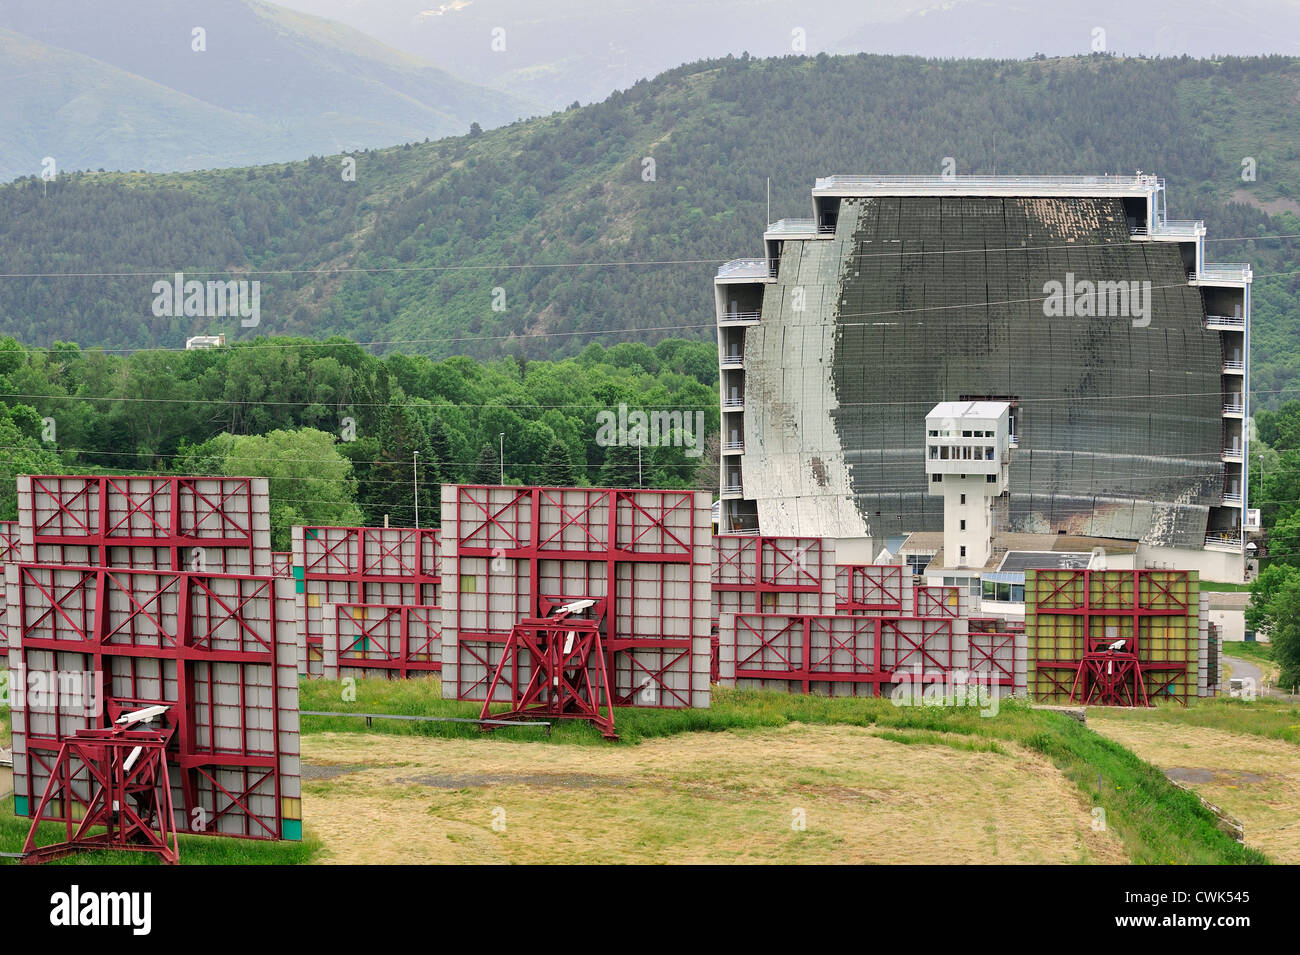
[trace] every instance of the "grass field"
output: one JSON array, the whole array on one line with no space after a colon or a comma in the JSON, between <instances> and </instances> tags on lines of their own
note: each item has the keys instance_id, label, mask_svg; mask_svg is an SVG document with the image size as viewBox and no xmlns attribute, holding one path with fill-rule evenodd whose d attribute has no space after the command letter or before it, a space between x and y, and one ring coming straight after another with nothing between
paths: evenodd
<instances>
[{"instance_id":1,"label":"grass field","mask_svg":"<svg viewBox=\"0 0 1300 955\"><path fill-rule=\"evenodd\" d=\"M474 725L375 721L373 728L344 712L477 717L479 705L441 700L438 680L358 681L354 699L345 700L341 684L315 680L302 683L301 707L341 712L337 717L303 717L305 843L277 845L186 836L181 853L187 863L350 861L543 861L559 857L581 861L810 862L833 861L1237 863L1269 861L1261 851L1240 846L1218 829L1211 813L1128 748L1058 713L1003 699L996 716L985 717L977 707L895 706L889 699L842 699L717 689L712 709L695 711L632 709L615 711L621 742L609 744L588 724L559 721L549 737L536 728L516 727L484 733ZM1294 708L1260 706L1250 718L1213 702L1184 711L1157 711L1144 717L1177 726L1200 713L1213 724L1251 724L1256 734L1289 746ZM17 851L27 830L7 801L0 813L0 851Z\"/></svg>"},{"instance_id":2,"label":"grass field","mask_svg":"<svg viewBox=\"0 0 1300 955\"><path fill-rule=\"evenodd\" d=\"M295 865L314 862L322 850L319 840L309 834L302 842L273 842L185 835L179 838L181 865L243 865L258 864ZM0 804L0 852L21 852L30 827L30 819L14 816L12 800L6 797ZM76 854L47 864L69 865L159 864L157 858L147 854L131 852L97 852ZM47 823L42 825L39 837L42 844L50 844L62 840L64 830L60 824ZM0 859L0 864L16 864L14 859Z\"/></svg>"},{"instance_id":3,"label":"grass field","mask_svg":"<svg viewBox=\"0 0 1300 955\"><path fill-rule=\"evenodd\" d=\"M1274 658L1273 644L1255 641L1233 641L1223 643L1223 653L1227 656L1232 656L1257 662L1273 662Z\"/></svg>"},{"instance_id":4,"label":"grass field","mask_svg":"<svg viewBox=\"0 0 1300 955\"><path fill-rule=\"evenodd\" d=\"M435 739L472 743L481 760L514 759L517 751L541 761L549 748L599 747L602 754L650 744L689 747L699 734L723 735L731 746L738 740L789 727L856 727L873 731L885 742L901 745L898 736L919 737L905 754L887 761L919 759L915 755L941 735L973 752L985 747L995 757L999 746L1014 760L1030 754L1043 759L1067 780L1090 807L1104 810L1108 831L1120 839L1126 858L1139 863L1234 863L1267 861L1262 854L1241 847L1217 829L1214 819L1191 794L1177 789L1153 766L1060 713L1035 710L1005 699L996 718L984 718L976 707L898 707L886 699L841 699L718 689L708 711L616 710L616 723L623 742L608 745L590 725L557 724L549 741L538 730L519 728L485 734L472 725L375 722L369 730L361 719L341 717L303 717L305 758L327 760L332 767L371 766L356 754L383 752L368 741L380 735L424 739L415 750L417 763L453 749L435 747ZM478 705L442 700L437 680L358 682L355 701L343 702L340 684L314 680L303 684L302 709L400 713L410 715L477 716ZM320 790L314 781L305 787L305 803L339 783L336 779ZM512 751L509 756L497 756L497 749ZM330 853L330 835L321 833ZM317 748L328 740L331 750Z\"/></svg>"},{"instance_id":5,"label":"grass field","mask_svg":"<svg viewBox=\"0 0 1300 955\"><path fill-rule=\"evenodd\" d=\"M1300 864L1300 747L1300 725L1292 726L1290 735L1250 731L1247 717L1253 710L1265 725L1273 723L1285 708L1259 701L1230 708L1203 703L1206 710L1226 718L1203 720L1172 719L1161 710L1144 715L1121 711L1089 711L1089 722L1094 728L1195 788L1198 793L1242 821L1247 845L1262 851L1278 862ZM1290 719L1299 720L1292 709Z\"/></svg>"},{"instance_id":6,"label":"grass field","mask_svg":"<svg viewBox=\"0 0 1300 955\"><path fill-rule=\"evenodd\" d=\"M934 733L792 723L777 728L685 734L628 746L492 745L480 740L388 736L382 750L359 734L317 734L306 739L306 758L329 767L332 775L304 782L304 811L324 843L323 860L344 863L795 863L1124 863L1129 857L1117 833L1092 830L1091 802L1045 757L1011 743Z\"/></svg>"}]
</instances>

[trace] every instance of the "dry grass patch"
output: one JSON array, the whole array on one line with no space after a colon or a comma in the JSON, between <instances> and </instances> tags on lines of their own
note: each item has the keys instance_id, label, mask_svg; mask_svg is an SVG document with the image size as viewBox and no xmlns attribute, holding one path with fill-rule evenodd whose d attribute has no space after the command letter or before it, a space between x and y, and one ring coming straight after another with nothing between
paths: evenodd
<instances>
[{"instance_id":1,"label":"dry grass patch","mask_svg":"<svg viewBox=\"0 0 1300 955\"><path fill-rule=\"evenodd\" d=\"M1088 726L1097 732L1106 735L1167 772L1172 770L1203 796L1243 822L1247 845L1260 850L1278 862L1300 863L1300 749L1286 741L1198 726L1180 725L1162 721L1110 717L1095 708L1088 712Z\"/></svg>"},{"instance_id":2,"label":"dry grass patch","mask_svg":"<svg viewBox=\"0 0 1300 955\"><path fill-rule=\"evenodd\" d=\"M861 727L793 724L782 728L684 735L647 741L636 747L565 747L466 740L326 734L304 737L304 758L314 764L361 768L328 778L304 780L304 811L311 829L324 843L323 861L346 863L613 862L974 863L1126 862L1127 856L1116 837L1092 831L1090 807L1077 788L1045 758L1011 743L1002 752L961 749L962 737L904 745Z\"/></svg>"}]
</instances>

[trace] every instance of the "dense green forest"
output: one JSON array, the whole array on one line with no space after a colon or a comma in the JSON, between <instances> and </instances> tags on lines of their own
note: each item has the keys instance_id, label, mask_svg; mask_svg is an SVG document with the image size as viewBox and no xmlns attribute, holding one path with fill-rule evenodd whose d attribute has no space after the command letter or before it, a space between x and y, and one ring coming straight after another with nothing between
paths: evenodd
<instances>
[{"instance_id":1,"label":"dense green forest","mask_svg":"<svg viewBox=\"0 0 1300 955\"><path fill-rule=\"evenodd\" d=\"M740 57L686 65L591 105L487 132L353 155L355 179L338 156L275 166L172 175L86 174L22 180L0 189L0 330L34 345L68 339L112 349L181 345L186 334L346 336L385 352L539 359L577 355L590 343L712 335L710 278L720 261L757 252L765 215L765 179L772 179L772 217L807 214L814 177L845 172L937 173L951 156L959 174L1157 172L1169 181L1170 217L1207 219L1211 261L1252 261L1256 267L1253 384L1259 406L1279 404L1300 375L1300 271L1295 252L1300 225L1300 62L1285 57L1145 60L1098 56L1023 62L824 55L763 60ZM201 278L248 275L262 282L259 326L243 329L238 319L155 317L151 283L179 271ZM1255 160L1255 181L1241 178L1246 157Z\"/></svg>"},{"instance_id":2,"label":"dense green forest","mask_svg":"<svg viewBox=\"0 0 1300 955\"><path fill-rule=\"evenodd\" d=\"M303 523L414 523L414 484L418 481L422 524L437 523L440 483L499 483L503 464L506 483L707 488L716 485L718 415L716 346L669 338L653 346L626 342L609 348L593 343L576 357L554 362L508 357L483 363L462 356L440 361L397 353L381 359L343 338L316 342L275 338L206 351L140 351L124 357L61 343L48 349L25 347L6 337L0 347L0 519L16 517L14 476L25 473L136 472L260 475L270 478L274 546L287 550L290 526ZM602 415L617 414L622 403L630 410L691 416L678 428L643 435L629 428L616 444L601 435Z\"/></svg>"},{"instance_id":3,"label":"dense green forest","mask_svg":"<svg viewBox=\"0 0 1300 955\"><path fill-rule=\"evenodd\" d=\"M1256 414L1257 438L1251 447L1252 459L1250 463L1251 505L1260 508L1264 533L1260 539L1261 573L1252 586L1252 602L1246 612L1247 628L1268 630L1275 658L1281 668L1281 686L1300 685L1300 400L1290 400L1276 411L1262 410Z\"/></svg>"}]
</instances>

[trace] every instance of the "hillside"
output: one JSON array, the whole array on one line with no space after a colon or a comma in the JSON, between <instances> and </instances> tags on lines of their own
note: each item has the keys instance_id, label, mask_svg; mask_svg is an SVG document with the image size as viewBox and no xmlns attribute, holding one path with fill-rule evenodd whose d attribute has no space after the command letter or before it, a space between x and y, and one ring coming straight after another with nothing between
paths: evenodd
<instances>
[{"instance_id":1,"label":"hillside","mask_svg":"<svg viewBox=\"0 0 1300 955\"><path fill-rule=\"evenodd\" d=\"M249 169L167 175L112 174L65 176L47 186L35 177L0 189L0 332L37 345L63 338L113 348L181 345L186 334L349 336L384 350L484 356L513 352L533 358L576 353L592 341L711 335L710 279L718 262L760 251L765 177L772 177L772 218L805 214L813 178L835 172L938 173L944 156L955 158L958 173L1093 173L1155 170L1170 181L1170 216L1206 218L1214 261L1252 260L1257 272L1254 386L1269 402L1300 373L1300 282L1294 272L1296 240L1222 241L1234 237L1300 233L1300 158L1291 135L1300 121L1300 62L1287 58L1142 61L1099 57L1029 62L933 61L863 55L769 60L730 59L686 65L597 104L475 135L357 154L356 181L344 182L338 157ZM244 330L237 319L156 318L151 284L176 272L251 273L262 282L260 326ZM1258 161L1258 181L1243 184L1239 171L1246 155ZM642 179L643 157L655 159L655 181Z\"/></svg>"},{"instance_id":2,"label":"hillside","mask_svg":"<svg viewBox=\"0 0 1300 955\"><path fill-rule=\"evenodd\" d=\"M491 127L539 110L517 96L464 83L426 61L388 47L348 27L255 0L138 0L122 5L85 0L8 0L0 6L0 76L6 93L0 111L0 182L40 172L43 157L53 156L60 170L100 169L184 170L302 158L312 152L331 152L462 133L474 122Z\"/></svg>"}]
</instances>

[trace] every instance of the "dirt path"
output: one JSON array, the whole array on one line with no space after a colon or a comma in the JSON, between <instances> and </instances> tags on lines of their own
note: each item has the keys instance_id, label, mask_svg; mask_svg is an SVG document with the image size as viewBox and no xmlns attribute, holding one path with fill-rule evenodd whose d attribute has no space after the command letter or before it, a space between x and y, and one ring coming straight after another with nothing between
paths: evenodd
<instances>
[{"instance_id":1,"label":"dirt path","mask_svg":"<svg viewBox=\"0 0 1300 955\"><path fill-rule=\"evenodd\" d=\"M1124 862L1128 860L1116 836L1091 831L1091 806L1071 783L1039 755L1009 748L1007 754L969 752L942 745L906 745L878 738L868 728L792 726L772 730L691 734L624 747L543 745L490 740L448 740L339 734L304 736L304 810L307 826L326 846L325 861L345 863L604 862L1015 863Z\"/></svg>"},{"instance_id":2,"label":"dirt path","mask_svg":"<svg viewBox=\"0 0 1300 955\"><path fill-rule=\"evenodd\" d=\"M1108 718L1095 709L1088 713L1088 726L1120 743L1165 771L1166 775L1192 785L1200 794L1243 822L1247 844L1262 851L1278 862L1300 863L1300 747L1284 741L1200 727L1182 726L1166 722Z\"/></svg>"}]
</instances>

